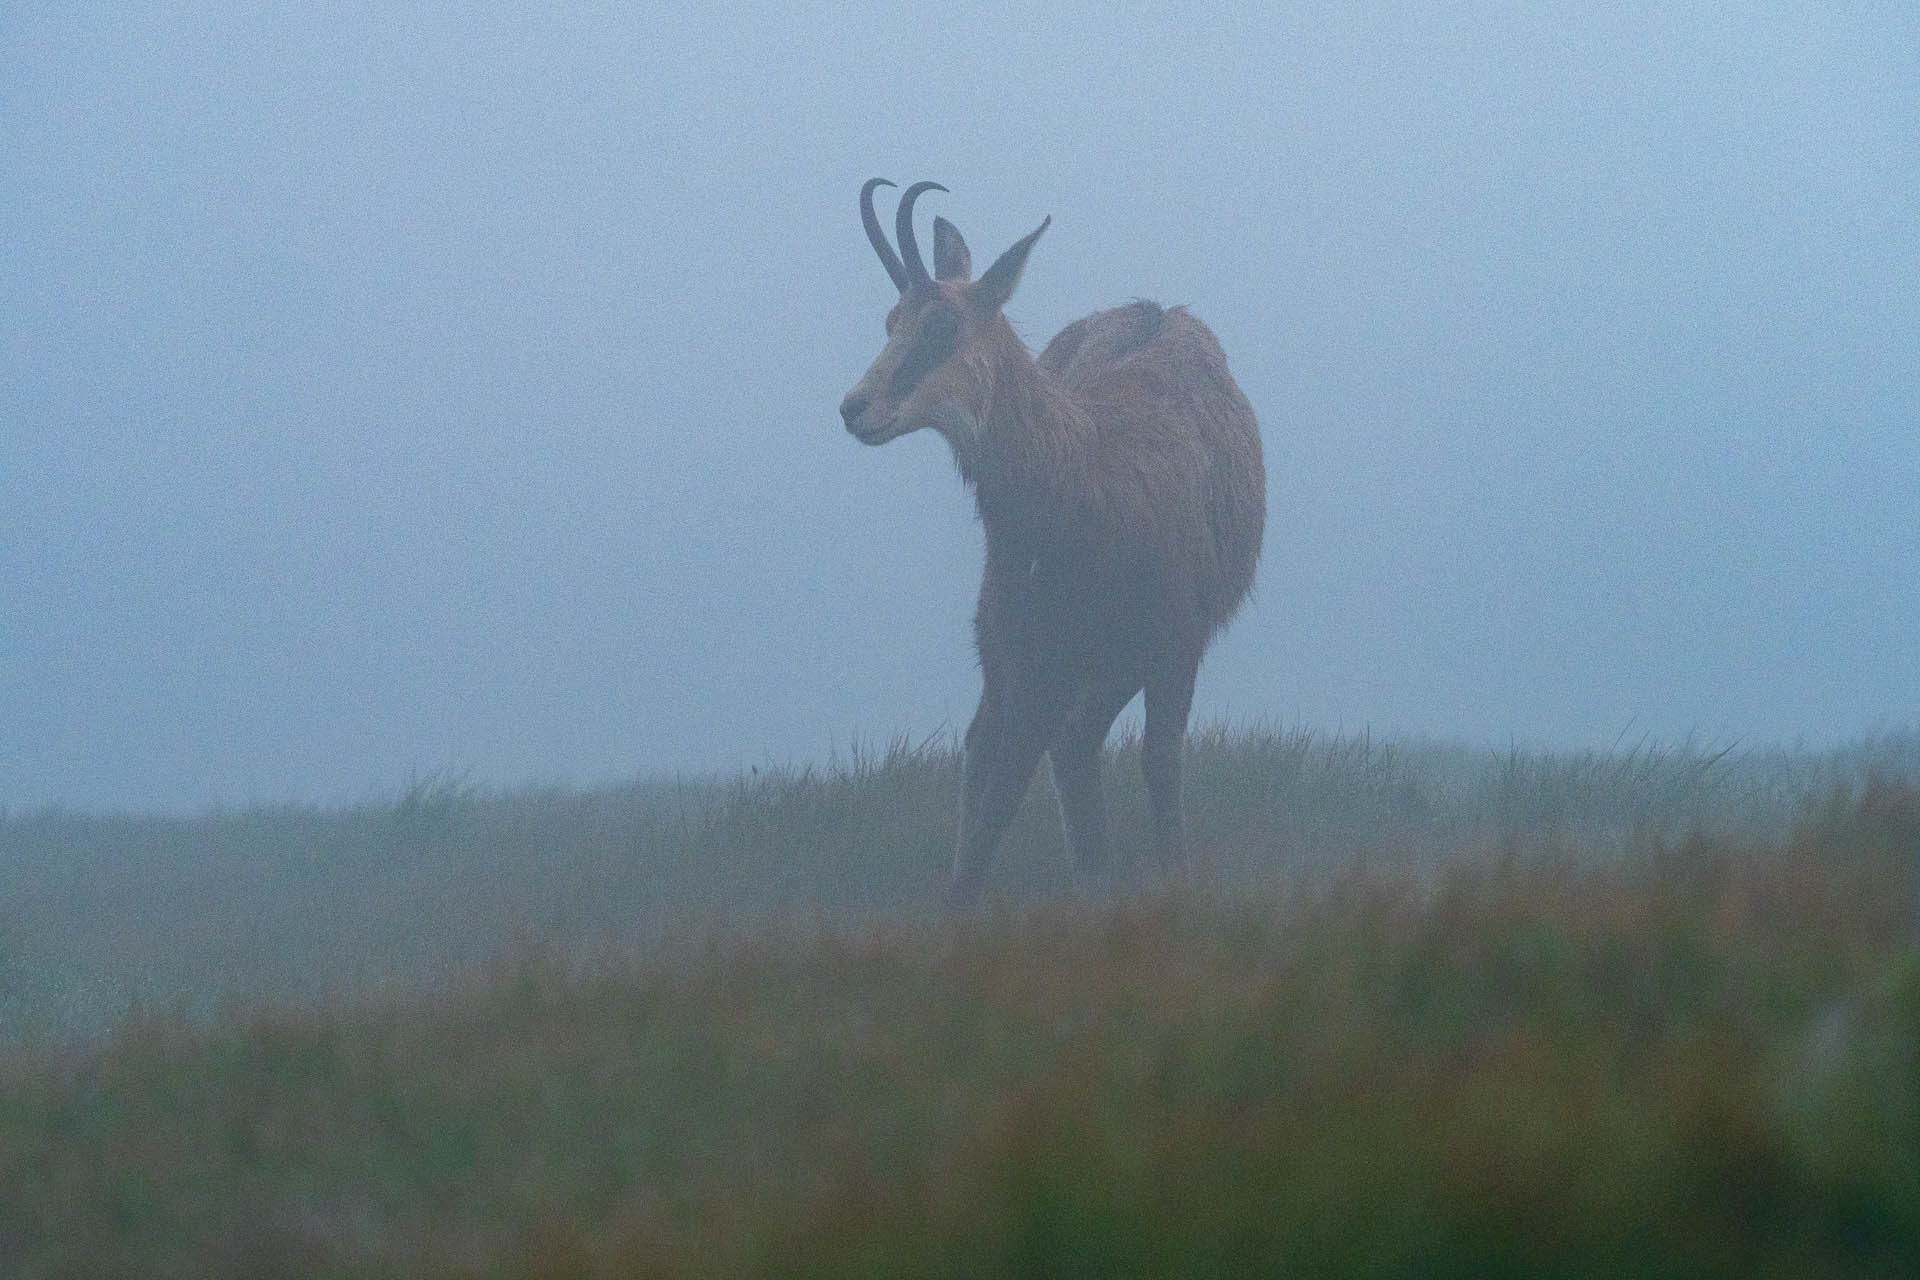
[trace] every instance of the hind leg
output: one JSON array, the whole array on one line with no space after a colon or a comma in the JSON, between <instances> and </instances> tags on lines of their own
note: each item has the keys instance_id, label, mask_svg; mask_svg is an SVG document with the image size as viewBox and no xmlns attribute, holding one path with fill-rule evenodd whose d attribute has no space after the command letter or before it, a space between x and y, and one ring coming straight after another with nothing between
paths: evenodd
<instances>
[{"instance_id":1,"label":"hind leg","mask_svg":"<svg viewBox=\"0 0 1920 1280\"><path fill-rule=\"evenodd\" d=\"M1114 720L1139 689L1139 683L1118 680L1096 681L1075 702L1049 755L1066 839L1077 873L1093 874L1105 868L1107 859L1100 780L1100 755Z\"/></svg>"},{"instance_id":2,"label":"hind leg","mask_svg":"<svg viewBox=\"0 0 1920 1280\"><path fill-rule=\"evenodd\" d=\"M1200 657L1179 655L1156 665L1145 682L1145 719L1142 763L1155 832L1156 848L1163 871L1170 875L1184 875L1186 867L1181 788L1181 756Z\"/></svg>"}]
</instances>

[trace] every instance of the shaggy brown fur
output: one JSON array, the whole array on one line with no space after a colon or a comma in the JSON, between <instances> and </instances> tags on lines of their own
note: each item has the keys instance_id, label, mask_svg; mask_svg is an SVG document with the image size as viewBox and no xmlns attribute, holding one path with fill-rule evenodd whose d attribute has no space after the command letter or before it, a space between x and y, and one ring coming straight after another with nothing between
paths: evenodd
<instances>
[{"instance_id":1,"label":"shaggy brown fur","mask_svg":"<svg viewBox=\"0 0 1920 1280\"><path fill-rule=\"evenodd\" d=\"M1265 480L1258 426L1211 331L1184 309L1140 301L1068 325L1035 361L1001 314L1041 228L1011 247L978 281L970 280L970 256L957 230L936 218L935 276L929 277L914 242L910 208L926 183L906 191L896 223L901 255L894 257L871 211L873 181L861 191L863 223L902 295L887 321L888 345L842 404L842 416L855 438L874 445L926 426L942 433L975 497L986 536L986 562L975 619L984 691L967 735L964 798L950 899L960 907L978 900L995 845L1016 810L1041 754L1049 754L1069 845L1078 868L1091 873L1106 860L1099 788L1099 752L1115 718L1138 691L1146 692L1143 762L1161 862L1170 872L1184 867L1179 756L1201 656L1251 587L1265 523Z\"/></svg>"}]
</instances>

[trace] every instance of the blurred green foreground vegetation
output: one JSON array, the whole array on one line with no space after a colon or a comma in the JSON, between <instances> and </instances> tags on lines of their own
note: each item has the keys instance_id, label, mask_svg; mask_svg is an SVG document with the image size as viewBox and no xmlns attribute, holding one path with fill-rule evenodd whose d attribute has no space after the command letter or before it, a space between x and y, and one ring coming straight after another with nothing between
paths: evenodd
<instances>
[{"instance_id":1,"label":"blurred green foreground vegetation","mask_svg":"<svg viewBox=\"0 0 1920 1280\"><path fill-rule=\"evenodd\" d=\"M607 788L494 791L433 775L378 803L168 819L37 812L0 817L0 1275L828 1275L1907 1276L1920 1269L1920 736L1892 736L1825 753L1639 747L1577 756L1252 731L1197 734L1189 750L1192 881L1167 888L1149 867L1135 745L1111 753L1106 787L1118 865L1101 883L1072 884L1044 779L1001 851L989 910L952 922L937 911L959 781L949 743L903 744L813 769Z\"/></svg>"}]
</instances>

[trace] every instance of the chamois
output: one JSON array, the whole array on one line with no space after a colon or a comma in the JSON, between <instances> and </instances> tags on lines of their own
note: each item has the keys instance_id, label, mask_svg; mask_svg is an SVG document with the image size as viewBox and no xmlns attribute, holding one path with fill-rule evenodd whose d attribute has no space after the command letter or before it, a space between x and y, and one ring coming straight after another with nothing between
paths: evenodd
<instances>
[{"instance_id":1,"label":"chamois","mask_svg":"<svg viewBox=\"0 0 1920 1280\"><path fill-rule=\"evenodd\" d=\"M912 205L939 183L916 182L899 199L892 249L873 210L874 178L860 189L861 223L901 296L887 317L885 348L840 405L846 428L858 441L875 446L924 427L942 434L975 497L987 547L974 627L984 692L965 736L963 802L948 904L963 908L979 900L994 847L1019 806L1041 754L1049 755L1067 843L1079 872L1097 872L1106 858L1099 780L1100 753L1113 721L1136 693L1145 690L1143 761L1159 861L1170 874L1184 871L1180 759L1199 663L1212 636L1228 621L1252 585L1265 523L1265 475L1256 420L1212 332L1184 309L1142 301L1085 317L1060 332L1035 361L1002 313L1049 218L1007 250L975 281L965 240L943 217L934 220L934 272L929 276L915 240Z\"/></svg>"}]
</instances>

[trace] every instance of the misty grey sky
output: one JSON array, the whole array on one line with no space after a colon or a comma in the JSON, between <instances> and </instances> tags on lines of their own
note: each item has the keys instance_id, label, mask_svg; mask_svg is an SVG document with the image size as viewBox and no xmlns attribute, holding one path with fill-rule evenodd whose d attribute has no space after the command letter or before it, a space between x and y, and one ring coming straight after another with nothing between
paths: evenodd
<instances>
[{"instance_id":1,"label":"misty grey sky","mask_svg":"<svg viewBox=\"0 0 1920 1280\"><path fill-rule=\"evenodd\" d=\"M965 727L977 690L968 623L981 549L969 502L937 437L863 449L841 430L836 405L878 350L892 289L859 229L854 196L866 176L945 182L921 207L956 221L984 260L1052 214L1008 314L1033 347L1086 311L1142 296L1188 304L1218 333L1263 424L1272 508L1257 594L1203 668L1196 716L1602 748L1621 738L1825 742L1920 721L1920 9L1889 3L917 6L436 5L175 3L9 5L0 32L0 805L164 808L363 797L441 767L487 782L574 781L824 757L832 746Z\"/></svg>"}]
</instances>

